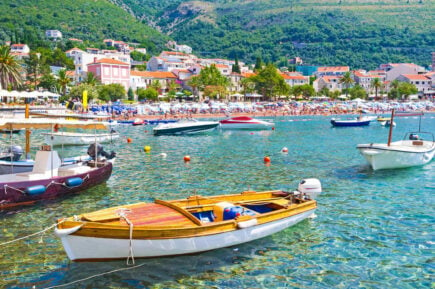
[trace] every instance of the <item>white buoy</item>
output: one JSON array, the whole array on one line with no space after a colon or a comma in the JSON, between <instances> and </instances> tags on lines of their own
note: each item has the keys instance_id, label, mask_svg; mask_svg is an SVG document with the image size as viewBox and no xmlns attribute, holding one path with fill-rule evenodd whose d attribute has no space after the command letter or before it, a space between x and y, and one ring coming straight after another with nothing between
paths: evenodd
<instances>
[{"instance_id":1,"label":"white buoy","mask_svg":"<svg viewBox=\"0 0 435 289\"><path fill-rule=\"evenodd\" d=\"M288 153L288 148L287 147L283 147L281 151L281 152L286 153Z\"/></svg>"},{"instance_id":2,"label":"white buoy","mask_svg":"<svg viewBox=\"0 0 435 289\"><path fill-rule=\"evenodd\" d=\"M160 153L160 155L162 158L166 158L167 156L167 154L165 153Z\"/></svg>"}]
</instances>

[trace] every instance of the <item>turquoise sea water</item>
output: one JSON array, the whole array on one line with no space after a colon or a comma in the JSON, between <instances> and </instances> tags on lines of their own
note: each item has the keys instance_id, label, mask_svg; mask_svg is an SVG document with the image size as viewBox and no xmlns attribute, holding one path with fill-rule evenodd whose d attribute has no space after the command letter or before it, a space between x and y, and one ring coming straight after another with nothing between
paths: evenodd
<instances>
[{"instance_id":1,"label":"turquoise sea water","mask_svg":"<svg viewBox=\"0 0 435 289\"><path fill-rule=\"evenodd\" d=\"M117 126L122 136L115 145L105 145L106 150L115 150L118 154L112 176L106 184L76 195L41 203L14 211L0 213L0 243L39 231L53 224L58 218L139 201L151 201L155 198L166 199L183 198L193 194L208 195L237 193L248 188L259 191L273 189L294 190L302 178L314 177L321 180L324 193L319 197L316 218L303 221L295 226L268 237L238 246L187 256L135 260L137 267L129 268L124 261L88 263L74 263L69 261L60 242L51 232L0 248L0 288L44 288L61 285L110 271L116 271L59 288L433 288L434 260L434 225L435 161L421 167L396 170L372 171L355 148L358 143L386 142L389 129L374 123L367 127L331 128L328 116L275 117L275 131L217 131L203 135L153 137L150 127ZM396 118L397 126L394 131L394 140L400 140L407 131L418 129L418 117ZM435 132L435 114L426 114L422 119L422 130ZM84 154L87 147L64 148L63 155L68 156ZM263 159L267 154L271 159L270 167L264 164ZM32 133L33 143L41 142L36 132ZM186 164L183 160L184 155L190 155L192 161ZM153 149L147 154L142 150L147 145ZM280 152L283 147L290 149L288 155ZM132 138L133 143L127 143L126 137ZM164 159L160 153L167 153Z\"/></svg>"}]
</instances>

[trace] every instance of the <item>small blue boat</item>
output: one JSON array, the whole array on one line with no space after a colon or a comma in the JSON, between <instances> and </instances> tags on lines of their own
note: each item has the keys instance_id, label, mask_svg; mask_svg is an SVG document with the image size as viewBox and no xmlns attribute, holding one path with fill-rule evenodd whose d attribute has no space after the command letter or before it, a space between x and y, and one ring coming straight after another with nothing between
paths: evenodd
<instances>
[{"instance_id":1,"label":"small blue boat","mask_svg":"<svg viewBox=\"0 0 435 289\"><path fill-rule=\"evenodd\" d=\"M365 126L369 125L371 120L369 119L364 118L360 118L345 120L337 120L333 118L331 121L330 121L333 126L338 127L348 127L361 126Z\"/></svg>"}]
</instances>

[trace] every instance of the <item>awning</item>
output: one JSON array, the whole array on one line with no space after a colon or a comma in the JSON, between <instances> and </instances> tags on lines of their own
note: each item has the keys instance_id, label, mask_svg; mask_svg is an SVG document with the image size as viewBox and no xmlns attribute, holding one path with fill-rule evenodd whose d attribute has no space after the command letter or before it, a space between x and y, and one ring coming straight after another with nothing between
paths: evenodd
<instances>
[{"instance_id":1,"label":"awning","mask_svg":"<svg viewBox=\"0 0 435 289\"><path fill-rule=\"evenodd\" d=\"M10 130L17 129L27 129L25 128L34 129L52 129L55 125L58 128L71 128L94 129L108 129L108 123L106 122L85 121L71 120L60 119L40 118L30 118L28 119L0 119L0 129L6 129Z\"/></svg>"}]
</instances>

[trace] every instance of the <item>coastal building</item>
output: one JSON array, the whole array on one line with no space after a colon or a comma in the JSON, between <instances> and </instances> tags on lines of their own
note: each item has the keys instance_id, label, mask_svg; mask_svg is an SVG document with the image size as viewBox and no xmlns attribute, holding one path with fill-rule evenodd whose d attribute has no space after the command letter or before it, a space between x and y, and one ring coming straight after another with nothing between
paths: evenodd
<instances>
[{"instance_id":1,"label":"coastal building","mask_svg":"<svg viewBox=\"0 0 435 289\"><path fill-rule=\"evenodd\" d=\"M431 78L425 75L419 74L403 74L398 77L397 78L398 81L406 82L415 85L418 90L419 95L423 95L427 91L432 89Z\"/></svg>"},{"instance_id":2,"label":"coastal building","mask_svg":"<svg viewBox=\"0 0 435 289\"><path fill-rule=\"evenodd\" d=\"M132 89L142 88L146 88L152 85L156 81L158 81L160 86L159 93L163 93L168 91L171 82L176 82L177 78L174 73L170 72L158 71L130 71L131 76L130 83Z\"/></svg>"},{"instance_id":3,"label":"coastal building","mask_svg":"<svg viewBox=\"0 0 435 289\"><path fill-rule=\"evenodd\" d=\"M285 81L290 87L302 85L307 84L309 84L309 77L301 75L297 75L289 73L284 73L282 74L281 74Z\"/></svg>"},{"instance_id":4,"label":"coastal building","mask_svg":"<svg viewBox=\"0 0 435 289\"><path fill-rule=\"evenodd\" d=\"M367 93L369 93L373 90L372 83L376 78L380 80L383 84L385 81L385 75L375 74L380 71L373 71L367 72L359 70L353 72L353 76L355 83L359 85L363 88L364 88Z\"/></svg>"},{"instance_id":5,"label":"coastal building","mask_svg":"<svg viewBox=\"0 0 435 289\"><path fill-rule=\"evenodd\" d=\"M342 83L340 83L340 81L342 77L340 76L323 76L318 78L313 82L313 86L316 92L320 92L323 88L328 88L330 92L331 91L341 91L344 87Z\"/></svg>"},{"instance_id":6,"label":"coastal building","mask_svg":"<svg viewBox=\"0 0 435 289\"><path fill-rule=\"evenodd\" d=\"M100 59L94 58L94 62L87 64L87 71L92 72L99 81L103 84L111 84L116 83L120 84L124 86L126 90L130 87L130 64L125 62L109 58L104 58Z\"/></svg>"},{"instance_id":7,"label":"coastal building","mask_svg":"<svg viewBox=\"0 0 435 289\"><path fill-rule=\"evenodd\" d=\"M316 77L329 76L341 76L350 71L350 70L349 66L335 66L331 67L318 67L316 72L314 73Z\"/></svg>"},{"instance_id":8,"label":"coastal building","mask_svg":"<svg viewBox=\"0 0 435 289\"><path fill-rule=\"evenodd\" d=\"M66 51L65 53L68 58L74 59L76 54L81 53L85 52L84 51L78 48L75 47L71 49Z\"/></svg>"},{"instance_id":9,"label":"coastal building","mask_svg":"<svg viewBox=\"0 0 435 289\"><path fill-rule=\"evenodd\" d=\"M30 49L27 44L12 44L10 47L10 54L14 56L16 59L21 60L22 60L29 57Z\"/></svg>"},{"instance_id":10,"label":"coastal building","mask_svg":"<svg viewBox=\"0 0 435 289\"><path fill-rule=\"evenodd\" d=\"M84 80L87 76L88 68L87 64L94 62L96 58L97 60L107 58L113 59L118 61L130 64L131 59L129 54L121 53L115 50L100 50L93 48L89 48L85 51L75 49L74 52L70 50L69 57L73 58L75 67L75 81L78 83Z\"/></svg>"},{"instance_id":11,"label":"coastal building","mask_svg":"<svg viewBox=\"0 0 435 289\"><path fill-rule=\"evenodd\" d=\"M161 57L157 57L153 56L147 63L147 70L150 71L156 71L169 72L175 69L185 69L187 68L187 64L186 64L180 59L176 57L166 57L168 58Z\"/></svg>"},{"instance_id":12,"label":"coastal building","mask_svg":"<svg viewBox=\"0 0 435 289\"><path fill-rule=\"evenodd\" d=\"M421 66L411 63L390 63L386 64L381 64L379 68L380 69L385 71L386 75L386 81L392 81L398 78L400 75L405 74L422 74L426 72L425 68Z\"/></svg>"},{"instance_id":13,"label":"coastal building","mask_svg":"<svg viewBox=\"0 0 435 289\"><path fill-rule=\"evenodd\" d=\"M61 39L62 37L62 33L58 30L46 30L45 33L46 37L52 39Z\"/></svg>"}]
</instances>

